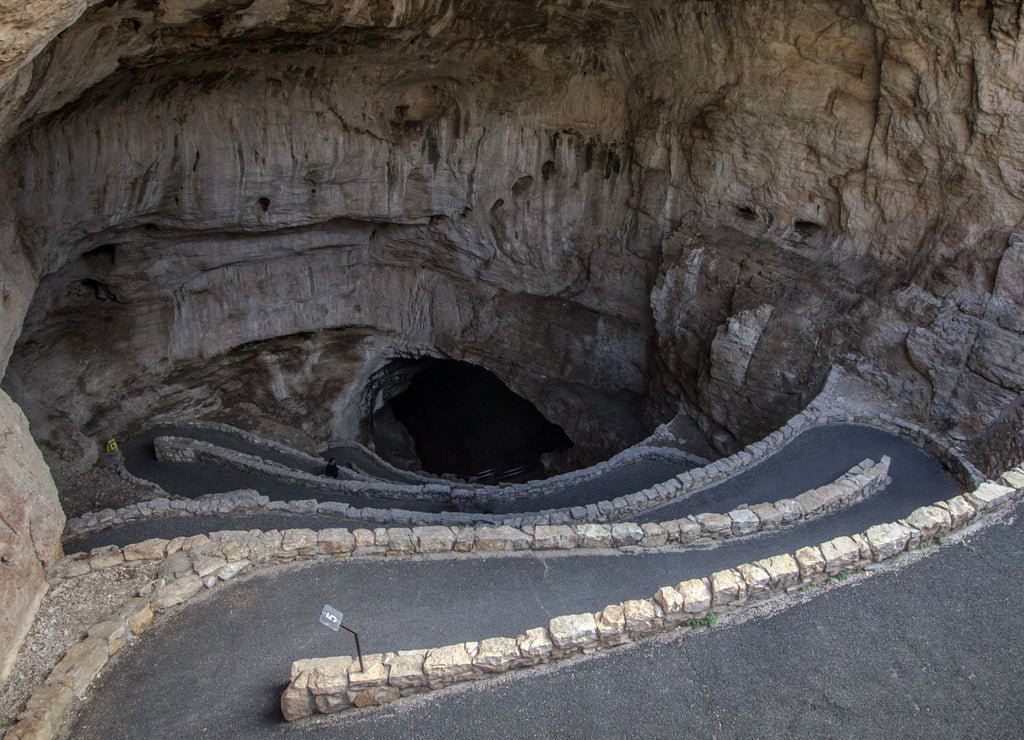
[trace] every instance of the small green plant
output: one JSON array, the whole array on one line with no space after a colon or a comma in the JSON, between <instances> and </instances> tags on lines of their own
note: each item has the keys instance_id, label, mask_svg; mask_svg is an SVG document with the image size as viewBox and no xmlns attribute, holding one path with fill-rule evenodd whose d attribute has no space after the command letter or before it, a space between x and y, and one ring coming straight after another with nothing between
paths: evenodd
<instances>
[{"instance_id":1,"label":"small green plant","mask_svg":"<svg viewBox=\"0 0 1024 740\"><path fill-rule=\"evenodd\" d=\"M846 570L841 570L836 574L836 578L841 582L846 580L851 576Z\"/></svg>"},{"instance_id":2,"label":"small green plant","mask_svg":"<svg viewBox=\"0 0 1024 740\"><path fill-rule=\"evenodd\" d=\"M941 545L942 544L944 539L942 535L937 535L934 539L934 543L937 545Z\"/></svg>"},{"instance_id":3,"label":"small green plant","mask_svg":"<svg viewBox=\"0 0 1024 740\"><path fill-rule=\"evenodd\" d=\"M920 543L919 548L920 549L925 549L929 548L933 544L929 541L925 540Z\"/></svg>"},{"instance_id":4,"label":"small green plant","mask_svg":"<svg viewBox=\"0 0 1024 740\"><path fill-rule=\"evenodd\" d=\"M708 627L709 628L714 627L717 622L717 616L713 613L708 613L707 615L699 619L693 620L687 623L687 626L693 629L704 627Z\"/></svg>"}]
</instances>

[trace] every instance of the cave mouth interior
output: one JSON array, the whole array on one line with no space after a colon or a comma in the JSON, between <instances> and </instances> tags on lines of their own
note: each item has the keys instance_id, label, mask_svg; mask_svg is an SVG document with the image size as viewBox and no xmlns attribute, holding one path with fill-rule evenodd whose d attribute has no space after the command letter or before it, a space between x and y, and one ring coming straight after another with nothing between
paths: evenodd
<instances>
[{"instance_id":1,"label":"cave mouth interior","mask_svg":"<svg viewBox=\"0 0 1024 740\"><path fill-rule=\"evenodd\" d=\"M533 403L512 391L501 379L485 368L468 362L444 359L425 358L419 360L393 362L390 371L402 380L383 393L386 399L372 418L372 439L379 454L403 467L417 465L430 474L455 476L462 479L478 478L484 482L505 479L523 480L543 477L546 473L543 455L568 451L574 444L562 428L546 419Z\"/></svg>"}]
</instances>

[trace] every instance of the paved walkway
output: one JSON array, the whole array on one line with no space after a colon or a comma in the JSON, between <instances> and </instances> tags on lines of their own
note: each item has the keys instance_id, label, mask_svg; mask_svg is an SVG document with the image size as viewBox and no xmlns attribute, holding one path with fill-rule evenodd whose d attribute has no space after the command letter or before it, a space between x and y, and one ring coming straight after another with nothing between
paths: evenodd
<instances>
[{"instance_id":1,"label":"paved walkway","mask_svg":"<svg viewBox=\"0 0 1024 740\"><path fill-rule=\"evenodd\" d=\"M877 439L864 427L837 427L853 434L828 446L788 449L800 471L820 464L825 457L853 455L852 463L832 461L842 472L866 455L851 448L854 440L884 441L893 457L893 484L884 492L845 511L799 527L706 550L682 552L462 558L411 561L374 559L280 566L212 592L144 634L139 644L104 674L72 737L95 738L179 736L250 737L354 735L372 737L471 737L498 731L512 736L553 737L840 735L848 716L885 729L865 692L887 686L889 666L896 684L927 686L953 697L966 695L960 668L947 676L932 670L925 678L909 668L915 659L936 666L963 646L963 672L982 662L1001 628L1020 634L1019 604L992 603L991 583L1000 583L996 601L1023 590L1014 574L1024 560L1019 545L997 564L1004 577L986 572L1005 543L1004 528L980 536L975 550L946 546L921 565L831 593L770 620L685 638L651 641L553 669L534 671L437 695L414 710L388 709L367 716L329 720L342 726L281 724L277 704L292 659L353 652L351 643L316 622L323 603L334 604L361 633L365 652L441 645L469 639L516 634L560 614L597 610L609 603L650 595L657 587L866 528L953 494L955 486L934 461L911 444ZM915 632L917 622L944 626L949 611L961 610L951 635L955 645ZM782 464L762 469L756 479L793 473ZM978 624L974 603L984 605L984 630ZM900 708L899 696L885 696L886 706ZM968 633L976 638L968 646L960 644Z\"/></svg>"},{"instance_id":2,"label":"paved walkway","mask_svg":"<svg viewBox=\"0 0 1024 740\"><path fill-rule=\"evenodd\" d=\"M158 463L153 452L153 440L160 435L184 436L209 442L230 449L259 456L310 473L320 473L320 468L312 469L297 458L252 444L237 436L223 431L162 425L152 429L145 434L121 445L125 468L132 474L158 484L170 494L191 498L205 494L252 488L274 500L287 501L315 498L320 501L337 501L358 507L401 508L412 511L438 512L446 508L436 503L339 494L304 487L242 473L207 463ZM568 483L561 490L545 496L518 500L493 508L491 513L510 513L591 503L648 487L690 469L694 465L654 460L641 460L610 472L597 479L583 483ZM407 478L388 470L357 450L351 450L358 459L335 456L343 464L352 459L360 469L386 481L407 482Z\"/></svg>"}]
</instances>

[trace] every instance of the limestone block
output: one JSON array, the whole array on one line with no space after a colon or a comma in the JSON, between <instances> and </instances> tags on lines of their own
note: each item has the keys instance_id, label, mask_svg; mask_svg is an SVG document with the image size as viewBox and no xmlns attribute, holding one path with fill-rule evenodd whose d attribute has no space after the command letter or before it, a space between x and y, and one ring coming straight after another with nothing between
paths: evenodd
<instances>
[{"instance_id":1,"label":"limestone block","mask_svg":"<svg viewBox=\"0 0 1024 740\"><path fill-rule=\"evenodd\" d=\"M380 686L368 688L359 692L353 691L349 691L349 698L353 705L359 708L363 708L371 706L382 706L395 701L400 697L398 690L389 686Z\"/></svg>"},{"instance_id":2,"label":"limestone block","mask_svg":"<svg viewBox=\"0 0 1024 740\"><path fill-rule=\"evenodd\" d=\"M793 499L782 499L773 503L781 516L783 526L799 520L804 516L803 510L797 502Z\"/></svg>"},{"instance_id":3,"label":"limestone block","mask_svg":"<svg viewBox=\"0 0 1024 740\"><path fill-rule=\"evenodd\" d=\"M820 545L820 550L826 562L826 573L833 574L855 566L860 558L860 547L852 538L844 536L831 540Z\"/></svg>"},{"instance_id":4,"label":"limestone block","mask_svg":"<svg viewBox=\"0 0 1024 740\"><path fill-rule=\"evenodd\" d=\"M1002 473L998 481L1003 485L1019 490L1024 489L1024 474L1017 470L1009 470Z\"/></svg>"},{"instance_id":5,"label":"limestone block","mask_svg":"<svg viewBox=\"0 0 1024 740\"><path fill-rule=\"evenodd\" d=\"M917 509L905 520L908 525L920 531L922 536L926 540L930 540L937 536L941 536L949 533L951 520L949 512L936 506L925 506Z\"/></svg>"},{"instance_id":6,"label":"limestone block","mask_svg":"<svg viewBox=\"0 0 1024 740\"><path fill-rule=\"evenodd\" d=\"M363 656L362 665L358 659L352 661L348 668L348 690L352 692L372 687L385 686L388 682L389 666L385 664L381 654L376 653Z\"/></svg>"},{"instance_id":7,"label":"limestone block","mask_svg":"<svg viewBox=\"0 0 1024 740\"><path fill-rule=\"evenodd\" d=\"M732 520L731 531L732 535L737 536L749 535L758 531L760 526L760 520L754 512L749 509L737 509L729 512L728 517Z\"/></svg>"},{"instance_id":8,"label":"limestone block","mask_svg":"<svg viewBox=\"0 0 1024 740\"><path fill-rule=\"evenodd\" d=\"M274 557L280 552L282 536L280 532L276 530L272 530L265 532L259 532L251 537L247 536L246 541L249 547L249 559L257 563L265 562Z\"/></svg>"},{"instance_id":9,"label":"limestone block","mask_svg":"<svg viewBox=\"0 0 1024 740\"><path fill-rule=\"evenodd\" d=\"M164 557L168 540L159 538L151 538L139 543L130 544L123 547L123 554L125 561L150 560L156 560Z\"/></svg>"},{"instance_id":10,"label":"limestone block","mask_svg":"<svg viewBox=\"0 0 1024 740\"><path fill-rule=\"evenodd\" d=\"M630 634L634 636L654 631L662 628L664 623L658 608L653 599L626 600L622 605L626 629Z\"/></svg>"},{"instance_id":11,"label":"limestone block","mask_svg":"<svg viewBox=\"0 0 1024 740\"><path fill-rule=\"evenodd\" d=\"M897 522L906 527L910 533L909 539L905 549L910 550L918 549L923 539L921 531L916 528L909 525L905 519L902 519Z\"/></svg>"},{"instance_id":12,"label":"limestone block","mask_svg":"<svg viewBox=\"0 0 1024 740\"><path fill-rule=\"evenodd\" d=\"M108 648L106 640L94 637L89 637L71 647L62 659L54 668L46 680L46 685L66 685L77 697L81 698L88 686L105 664L109 656Z\"/></svg>"},{"instance_id":13,"label":"limestone block","mask_svg":"<svg viewBox=\"0 0 1024 740\"><path fill-rule=\"evenodd\" d=\"M579 614L558 616L550 620L549 627L550 636L554 646L562 650L571 650L575 648L587 648L593 646L597 640L597 632L596 621L592 613Z\"/></svg>"},{"instance_id":14,"label":"limestone block","mask_svg":"<svg viewBox=\"0 0 1024 740\"><path fill-rule=\"evenodd\" d=\"M677 615L683 612L684 603L682 595L675 588L669 587L662 587L655 593L654 598L655 602L660 606L667 619L673 615Z\"/></svg>"},{"instance_id":15,"label":"limestone block","mask_svg":"<svg viewBox=\"0 0 1024 740\"><path fill-rule=\"evenodd\" d=\"M519 551L529 549L532 539L521 530L507 525L502 525L497 527L478 527L476 533L475 549L482 552L497 551Z\"/></svg>"},{"instance_id":16,"label":"limestone block","mask_svg":"<svg viewBox=\"0 0 1024 740\"><path fill-rule=\"evenodd\" d=\"M33 719L45 723L50 729L50 733L38 737L53 738L75 700L75 693L67 685L44 685L37 688L32 694L28 700L24 711L17 716L19 720ZM30 735L12 735L16 737L30 737ZM5 738L12 737L9 733Z\"/></svg>"},{"instance_id":17,"label":"limestone block","mask_svg":"<svg viewBox=\"0 0 1024 740\"><path fill-rule=\"evenodd\" d=\"M117 653L123 645L129 631L124 622L119 619L115 620L108 620L94 625L87 630L88 637L98 638L103 640L107 643L109 656Z\"/></svg>"},{"instance_id":18,"label":"limestone block","mask_svg":"<svg viewBox=\"0 0 1024 740\"><path fill-rule=\"evenodd\" d=\"M333 657L315 659L308 661L296 661L292 666L293 675L297 672L308 674L307 684L310 695L343 695L349 687L349 671L355 661L351 656L339 656Z\"/></svg>"},{"instance_id":19,"label":"limestone block","mask_svg":"<svg viewBox=\"0 0 1024 740\"><path fill-rule=\"evenodd\" d=\"M573 525L580 538L580 547L585 548L604 548L611 547L613 542L610 525L589 523L587 524Z\"/></svg>"},{"instance_id":20,"label":"limestone block","mask_svg":"<svg viewBox=\"0 0 1024 740\"><path fill-rule=\"evenodd\" d=\"M579 535L568 525L537 525L534 530L534 548L538 550L571 549L579 544Z\"/></svg>"},{"instance_id":21,"label":"limestone block","mask_svg":"<svg viewBox=\"0 0 1024 740\"><path fill-rule=\"evenodd\" d=\"M280 707L285 721L291 721L309 716L314 712L310 700L310 695L307 689L308 674L303 673L294 678L282 694Z\"/></svg>"},{"instance_id":22,"label":"limestone block","mask_svg":"<svg viewBox=\"0 0 1024 740\"><path fill-rule=\"evenodd\" d=\"M678 522L674 520L670 520L659 524L664 529L668 543L679 542L680 536L680 527Z\"/></svg>"},{"instance_id":23,"label":"limestone block","mask_svg":"<svg viewBox=\"0 0 1024 740\"><path fill-rule=\"evenodd\" d=\"M625 615L621 606L617 604L608 606L595 616L595 621L597 628L598 637L602 645L611 646L622 644L631 640L626 633Z\"/></svg>"},{"instance_id":24,"label":"limestone block","mask_svg":"<svg viewBox=\"0 0 1024 740\"><path fill-rule=\"evenodd\" d=\"M864 534L871 549L874 560L878 562L887 559L904 550L910 540L911 532L907 527L897 523L884 523L869 528Z\"/></svg>"},{"instance_id":25,"label":"limestone block","mask_svg":"<svg viewBox=\"0 0 1024 740\"><path fill-rule=\"evenodd\" d=\"M193 567L197 575L202 578L212 574L221 568L227 565L226 559L219 557L214 557L203 555L199 555L193 559Z\"/></svg>"},{"instance_id":26,"label":"limestone block","mask_svg":"<svg viewBox=\"0 0 1024 740\"><path fill-rule=\"evenodd\" d=\"M701 537L703 531L701 526L696 520L688 518L675 520L679 530L678 540L682 545L691 544Z\"/></svg>"},{"instance_id":27,"label":"limestone block","mask_svg":"<svg viewBox=\"0 0 1024 740\"><path fill-rule=\"evenodd\" d=\"M360 556L369 555L383 555L386 551L386 547L382 544L378 545L373 531L365 528L360 528L353 531L354 541L355 546L354 551L354 555Z\"/></svg>"},{"instance_id":28,"label":"limestone block","mask_svg":"<svg viewBox=\"0 0 1024 740\"><path fill-rule=\"evenodd\" d=\"M390 669L388 681L389 685L399 690L421 688L427 683L423 668L426 655L426 650L412 650L389 654L385 660Z\"/></svg>"},{"instance_id":29,"label":"limestone block","mask_svg":"<svg viewBox=\"0 0 1024 740\"><path fill-rule=\"evenodd\" d=\"M388 530L388 536L387 555L408 555L412 554L416 551L416 547L411 528L399 527L393 527Z\"/></svg>"},{"instance_id":30,"label":"limestone block","mask_svg":"<svg viewBox=\"0 0 1024 740\"><path fill-rule=\"evenodd\" d=\"M799 568L801 580L805 582L814 580L825 571L826 561L819 549L815 547L808 546L800 549L795 554L795 558Z\"/></svg>"},{"instance_id":31,"label":"limestone block","mask_svg":"<svg viewBox=\"0 0 1024 740\"><path fill-rule=\"evenodd\" d=\"M613 547L625 547L637 545L643 540L644 533L640 525L632 522L616 523L611 524L611 531Z\"/></svg>"},{"instance_id":32,"label":"limestone block","mask_svg":"<svg viewBox=\"0 0 1024 740\"><path fill-rule=\"evenodd\" d=\"M770 576L766 569L755 563L747 563L737 566L736 570L744 580L748 602L766 599L772 595L770 584L771 582Z\"/></svg>"},{"instance_id":33,"label":"limestone block","mask_svg":"<svg viewBox=\"0 0 1024 740\"><path fill-rule=\"evenodd\" d=\"M193 571L192 561L187 552L182 551L178 551L168 555L158 569L157 573L159 578L170 579L177 578Z\"/></svg>"},{"instance_id":34,"label":"limestone block","mask_svg":"<svg viewBox=\"0 0 1024 740\"><path fill-rule=\"evenodd\" d=\"M60 579L77 577L90 572L92 568L91 567L88 553L75 553L59 560L53 565L47 575L48 579L52 581Z\"/></svg>"},{"instance_id":35,"label":"limestone block","mask_svg":"<svg viewBox=\"0 0 1024 740\"><path fill-rule=\"evenodd\" d=\"M695 516L702 529L703 534L713 539L720 539L729 536L732 531L732 519L726 515L714 513L702 513Z\"/></svg>"},{"instance_id":36,"label":"limestone block","mask_svg":"<svg viewBox=\"0 0 1024 740\"><path fill-rule=\"evenodd\" d=\"M154 619L154 613L153 604L146 598L133 598L120 608L116 614L117 618L121 619L134 634L138 634L151 626Z\"/></svg>"},{"instance_id":37,"label":"limestone block","mask_svg":"<svg viewBox=\"0 0 1024 740\"><path fill-rule=\"evenodd\" d=\"M757 561L757 564L766 570L769 576L770 588L777 591L789 588L797 584L800 579L800 570L796 559L791 555L786 553Z\"/></svg>"},{"instance_id":38,"label":"limestone block","mask_svg":"<svg viewBox=\"0 0 1024 740\"><path fill-rule=\"evenodd\" d=\"M314 706L319 713L331 713L341 711L350 707L353 705L353 696L359 694L346 691L345 693L336 695L332 694L312 696ZM373 690L369 688L367 691Z\"/></svg>"},{"instance_id":39,"label":"limestone block","mask_svg":"<svg viewBox=\"0 0 1024 740\"><path fill-rule=\"evenodd\" d=\"M248 572L252 567L251 561L247 560L240 560L228 563L220 568L215 573L216 577L222 581L226 581L237 576Z\"/></svg>"},{"instance_id":40,"label":"limestone block","mask_svg":"<svg viewBox=\"0 0 1024 740\"><path fill-rule=\"evenodd\" d=\"M316 554L318 537L316 532L310 529L287 529L282 532L282 536L281 549L287 551L296 551L301 555L305 556Z\"/></svg>"},{"instance_id":41,"label":"limestone block","mask_svg":"<svg viewBox=\"0 0 1024 740\"><path fill-rule=\"evenodd\" d=\"M745 597L746 586L742 578L735 570L727 569L712 574L710 578L712 597L712 607L716 609L728 606L741 604Z\"/></svg>"},{"instance_id":42,"label":"limestone block","mask_svg":"<svg viewBox=\"0 0 1024 740\"><path fill-rule=\"evenodd\" d=\"M852 538L859 548L859 560L858 565L865 565L873 561L873 556L869 544L863 534L856 534L852 536Z\"/></svg>"},{"instance_id":43,"label":"limestone block","mask_svg":"<svg viewBox=\"0 0 1024 740\"><path fill-rule=\"evenodd\" d=\"M317 543L325 552L334 555L351 553L355 548L355 539L352 533L346 528L329 528L318 532L317 537Z\"/></svg>"},{"instance_id":44,"label":"limestone block","mask_svg":"<svg viewBox=\"0 0 1024 740\"><path fill-rule=\"evenodd\" d=\"M182 541L181 549L187 551L196 548L200 548L210 544L211 541L208 535L202 534L185 537L183 543Z\"/></svg>"},{"instance_id":45,"label":"limestone block","mask_svg":"<svg viewBox=\"0 0 1024 740\"><path fill-rule=\"evenodd\" d=\"M389 542L389 529L385 527L377 527L373 529L374 535L374 543L376 547L384 548L385 553Z\"/></svg>"},{"instance_id":46,"label":"limestone block","mask_svg":"<svg viewBox=\"0 0 1024 740\"><path fill-rule=\"evenodd\" d=\"M472 658L463 643L430 649L425 656L423 668L424 673L430 685L435 686L470 679L478 672L474 667Z\"/></svg>"},{"instance_id":47,"label":"limestone block","mask_svg":"<svg viewBox=\"0 0 1024 740\"><path fill-rule=\"evenodd\" d=\"M427 554L444 553L452 551L456 538L454 533L449 527L441 526L418 526L411 529L414 544L417 552Z\"/></svg>"},{"instance_id":48,"label":"limestone block","mask_svg":"<svg viewBox=\"0 0 1024 740\"><path fill-rule=\"evenodd\" d=\"M489 673L498 673L505 672L516 664L521 657L519 651L516 640L511 638L500 637L498 638L489 638L481 641L476 654L473 660L473 664L482 670Z\"/></svg>"},{"instance_id":49,"label":"limestone block","mask_svg":"<svg viewBox=\"0 0 1024 740\"><path fill-rule=\"evenodd\" d=\"M648 522L641 525L643 536L640 544L644 547L661 547L668 543L668 531L658 523Z\"/></svg>"},{"instance_id":50,"label":"limestone block","mask_svg":"<svg viewBox=\"0 0 1024 740\"><path fill-rule=\"evenodd\" d=\"M52 740L55 734L54 729L50 722L34 717L26 717L20 721L4 734L4 740Z\"/></svg>"},{"instance_id":51,"label":"limestone block","mask_svg":"<svg viewBox=\"0 0 1024 740\"><path fill-rule=\"evenodd\" d=\"M452 552L463 553L471 552L475 544L476 532L476 527L462 527L456 534L455 542L452 547Z\"/></svg>"},{"instance_id":52,"label":"limestone block","mask_svg":"<svg viewBox=\"0 0 1024 740\"><path fill-rule=\"evenodd\" d=\"M203 587L201 578L194 574L189 574L174 580L159 588L154 592L152 601L155 609L162 610L184 602Z\"/></svg>"},{"instance_id":53,"label":"limestone block","mask_svg":"<svg viewBox=\"0 0 1024 740\"><path fill-rule=\"evenodd\" d=\"M90 561L92 569L96 570L110 568L125 562L121 549L115 545L108 546L95 548L90 551Z\"/></svg>"},{"instance_id":54,"label":"limestone block","mask_svg":"<svg viewBox=\"0 0 1024 740\"><path fill-rule=\"evenodd\" d=\"M763 531L771 531L779 528L782 523L782 514L773 503L769 502L752 505L749 509L760 519L760 529Z\"/></svg>"},{"instance_id":55,"label":"limestone block","mask_svg":"<svg viewBox=\"0 0 1024 740\"><path fill-rule=\"evenodd\" d=\"M959 529L967 525L976 515L977 511L973 505L962 495L958 495L946 501L951 519L951 529Z\"/></svg>"},{"instance_id":56,"label":"limestone block","mask_svg":"<svg viewBox=\"0 0 1024 740\"><path fill-rule=\"evenodd\" d=\"M712 594L709 580L703 579L690 579L676 585L675 590L679 592L683 601L683 611L688 614L700 614L710 609L712 601Z\"/></svg>"},{"instance_id":57,"label":"limestone block","mask_svg":"<svg viewBox=\"0 0 1024 740\"><path fill-rule=\"evenodd\" d=\"M522 665L534 665L548 660L552 652L554 645L548 630L542 627L538 627L529 630L515 639L523 659Z\"/></svg>"},{"instance_id":58,"label":"limestone block","mask_svg":"<svg viewBox=\"0 0 1024 740\"><path fill-rule=\"evenodd\" d=\"M998 509L1012 502L1015 498L1016 490L1010 487L1001 485L991 481L986 481L973 491L964 494L968 501L976 508L979 513ZM96 568L95 561L93 567Z\"/></svg>"},{"instance_id":59,"label":"limestone block","mask_svg":"<svg viewBox=\"0 0 1024 740\"><path fill-rule=\"evenodd\" d=\"M821 515L827 512L833 500L824 492L824 488L808 490L807 491L795 497L795 501L803 511L805 518L813 518Z\"/></svg>"}]
</instances>

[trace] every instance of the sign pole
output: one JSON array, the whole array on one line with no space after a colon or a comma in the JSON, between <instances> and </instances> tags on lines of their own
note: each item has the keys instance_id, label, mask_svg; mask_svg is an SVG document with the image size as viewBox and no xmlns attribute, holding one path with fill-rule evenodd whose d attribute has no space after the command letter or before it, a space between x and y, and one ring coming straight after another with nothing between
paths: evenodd
<instances>
[{"instance_id":1,"label":"sign pole","mask_svg":"<svg viewBox=\"0 0 1024 740\"><path fill-rule=\"evenodd\" d=\"M336 632L343 628L354 636L361 672L365 672L358 633L354 630L342 624L343 614L332 607L328 605L324 605L319 621L326 626Z\"/></svg>"}]
</instances>

